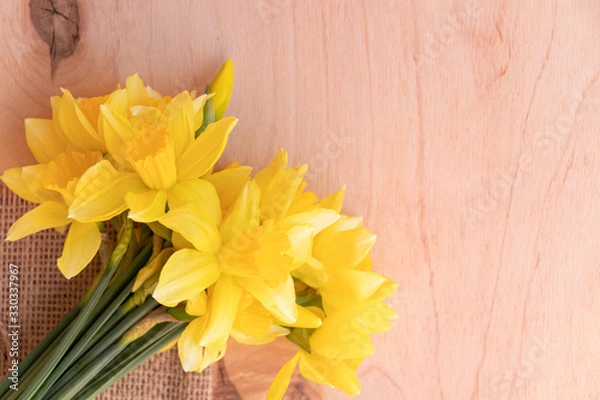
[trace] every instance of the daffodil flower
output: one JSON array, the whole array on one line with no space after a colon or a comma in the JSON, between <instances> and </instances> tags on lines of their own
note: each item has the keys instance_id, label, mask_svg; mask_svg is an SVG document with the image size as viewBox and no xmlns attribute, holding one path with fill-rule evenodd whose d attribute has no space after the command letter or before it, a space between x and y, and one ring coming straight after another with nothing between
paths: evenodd
<instances>
[{"instance_id":1,"label":"daffodil flower","mask_svg":"<svg viewBox=\"0 0 600 400\"><path fill-rule=\"evenodd\" d=\"M51 228L64 229L69 225L69 231L66 238L62 255L57 262L58 267L65 277L70 278L76 275L92 260L99 248L101 241L101 234L95 221L89 222L80 222L69 218L68 213L69 206L75 197L75 188L82 174L89 168L95 165L103 158L99 152L69 152L57 154L56 158L45 164L41 164L28 167L10 169L4 172L2 179L7 186L21 197L30 202L39 204L36 208L26 213L12 225L7 234L7 240L14 241L42 230Z\"/></svg>"},{"instance_id":2,"label":"daffodil flower","mask_svg":"<svg viewBox=\"0 0 600 400\"><path fill-rule=\"evenodd\" d=\"M172 209L157 221L173 231L173 242L179 248L163 268L153 296L162 304L172 307L184 301L188 303L209 289L209 305L205 324L190 325L186 330L202 328L202 332L184 332L185 337L198 337L197 346L221 348L230 335L244 343L265 343L290 331L286 328L300 326L313 329L320 326L320 318L297 305L292 271L303 265L311 255L313 237L340 218L337 211L321 207L288 215L288 210L301 187L306 166L287 169L286 153L280 152L269 168L258 173L255 179L245 184L236 199L225 213L220 211L221 202L215 197L202 203L191 202ZM182 359L184 365L195 365L199 369L203 364L192 364ZM221 187L220 193L227 192ZM219 301L220 296L227 301Z\"/></svg>"},{"instance_id":3,"label":"daffodil flower","mask_svg":"<svg viewBox=\"0 0 600 400\"><path fill-rule=\"evenodd\" d=\"M109 218L129 209L129 217L138 222L154 222L164 215L167 203L172 207L180 205L182 196L206 196L215 191L213 186L197 178L210 172L224 150L229 134L238 121L232 117L227 117L209 125L201 135L195 138L200 121L195 118L207 96L202 96L196 106L189 93L184 92L174 98L156 118L156 124L142 124L139 128L129 119L107 106L102 106L104 133L108 143L118 143L110 154L127 166L123 171L119 171L107 161L88 171L82 179L77 190L77 195L69 211L69 216L82 222ZM118 202L109 205L104 199L112 195ZM122 187L129 187L125 194Z\"/></svg>"}]
</instances>

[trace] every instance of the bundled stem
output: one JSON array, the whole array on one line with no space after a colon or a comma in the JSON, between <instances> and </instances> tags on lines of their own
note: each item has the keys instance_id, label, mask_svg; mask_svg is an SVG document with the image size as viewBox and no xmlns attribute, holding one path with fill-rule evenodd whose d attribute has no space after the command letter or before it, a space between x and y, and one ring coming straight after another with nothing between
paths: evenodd
<instances>
[{"instance_id":1,"label":"bundled stem","mask_svg":"<svg viewBox=\"0 0 600 400\"><path fill-rule=\"evenodd\" d=\"M122 339L125 332L158 307L158 303L150 296L145 299L132 293L133 282L139 270L150 261L153 251L153 243L142 235L141 244L135 238L132 220L119 221L120 230L117 244L104 269L99 273L95 282L82 299L29 354L19 365L20 377L18 390L10 390L11 381L7 378L0 385L0 400L16 400L25 399L41 400L51 399L92 398L180 335L186 324L175 322L163 323L151 329L135 341L128 343Z\"/></svg>"}]
</instances>

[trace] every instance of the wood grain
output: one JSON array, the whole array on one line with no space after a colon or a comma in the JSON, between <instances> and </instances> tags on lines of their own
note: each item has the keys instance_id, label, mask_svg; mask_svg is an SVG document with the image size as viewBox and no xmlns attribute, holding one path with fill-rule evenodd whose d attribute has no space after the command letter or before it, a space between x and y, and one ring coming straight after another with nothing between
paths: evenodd
<instances>
[{"instance_id":1,"label":"wood grain","mask_svg":"<svg viewBox=\"0 0 600 400\"><path fill-rule=\"evenodd\" d=\"M276 0L207 2L203 1L81 1L80 42L74 55L60 63L51 82L47 47L31 27L25 2L0 4L2 41L0 117L2 169L32 162L23 137L23 117L49 117L49 98L64 85L80 97L106 92L135 71L160 92L172 93L185 88L202 88L226 57L236 61L236 86L229 112L241 118L224 157L262 168L280 146L288 149L293 163L310 163L309 184L322 196L347 183L346 213L364 215L367 226L379 235L373 256L377 270L395 279L401 286L392 301L400 316L393 330L375 339L376 352L359 369L364 399L600 399L597 383L600 366L600 272L599 144L600 4L596 1L432 1L352 0L306 1ZM269 383L268 373L257 373L256 385L242 385L243 375L255 369L250 351L246 363L231 359L227 373L246 399L261 397ZM341 400L345 395L326 389L321 397ZM285 360L272 355L274 372Z\"/></svg>"}]
</instances>

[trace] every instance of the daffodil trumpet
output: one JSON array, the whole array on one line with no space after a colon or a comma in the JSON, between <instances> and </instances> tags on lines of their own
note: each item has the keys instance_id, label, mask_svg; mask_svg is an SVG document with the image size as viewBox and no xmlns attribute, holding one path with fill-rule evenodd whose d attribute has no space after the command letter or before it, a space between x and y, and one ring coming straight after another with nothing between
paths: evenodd
<instances>
[{"instance_id":1,"label":"daffodil trumpet","mask_svg":"<svg viewBox=\"0 0 600 400\"><path fill-rule=\"evenodd\" d=\"M145 360L161 351L176 345L183 370L201 372L226 355L229 338L246 345L266 345L283 336L299 349L274 378L266 399L277 400L284 396L295 368L306 378L355 395L361 390L356 371L364 358L374 353L371 336L389 330L396 315L386 300L396 290L396 283L374 271L370 255L376 236L363 226L362 218L341 214L345 188L321 199L306 188L307 165L289 167L287 151L279 150L270 165L252 176L252 167L232 163L220 170L214 169L238 120L225 114L233 86L233 64L227 60L203 94L185 91L173 97L163 96L145 85L137 75L127 78L125 86L105 96L77 100L68 90L52 100L52 120L26 120L27 141L39 164L7 170L1 178L11 190L37 206L17 220L7 233L8 240L17 240L46 228L67 232L63 252L56 265L67 279L79 274L99 253L103 266L87 294L20 364L19 391L12 390L8 378L0 385L0 400L37 399L41 400L92 399ZM118 232L116 245L107 240L110 232Z\"/></svg>"}]
</instances>

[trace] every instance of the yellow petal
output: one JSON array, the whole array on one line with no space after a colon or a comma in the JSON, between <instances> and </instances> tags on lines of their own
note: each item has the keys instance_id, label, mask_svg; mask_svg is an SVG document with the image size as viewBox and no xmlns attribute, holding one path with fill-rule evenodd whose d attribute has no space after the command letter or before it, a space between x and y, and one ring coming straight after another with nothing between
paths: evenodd
<instances>
[{"instance_id":1,"label":"yellow petal","mask_svg":"<svg viewBox=\"0 0 600 400\"><path fill-rule=\"evenodd\" d=\"M164 111L161 121L166 127L173 141L176 155L178 156L184 152L190 145L193 141L195 136L195 116L194 109L190 95L186 90L173 98L169 103Z\"/></svg>"},{"instance_id":2,"label":"yellow petal","mask_svg":"<svg viewBox=\"0 0 600 400\"><path fill-rule=\"evenodd\" d=\"M212 183L216 188L221 204L221 208L223 211L227 211L241 192L242 188L250 181L250 175L253 168L246 166L240 166L242 167L231 168L212 174L203 176L205 177L202 178Z\"/></svg>"},{"instance_id":3,"label":"yellow petal","mask_svg":"<svg viewBox=\"0 0 600 400\"><path fill-rule=\"evenodd\" d=\"M324 357L317 354L308 354L302 350L299 362L299 368L302 375L306 378L316 382L329 385L345 392L351 396L359 395L360 389L360 383L356 375L355 371L342 360L335 360Z\"/></svg>"},{"instance_id":4,"label":"yellow petal","mask_svg":"<svg viewBox=\"0 0 600 400\"><path fill-rule=\"evenodd\" d=\"M123 212L127 207L125 200L125 195L130 192L137 193L148 190L137 174L128 172L117 172L108 160L103 160L88 169L81 177L75 189L75 198L72 203L69 210L69 217L81 222L100 221L105 221Z\"/></svg>"},{"instance_id":5,"label":"yellow petal","mask_svg":"<svg viewBox=\"0 0 600 400\"><path fill-rule=\"evenodd\" d=\"M309 286L313 288L319 288L326 284L328 280L328 276L327 272L321 263L317 259L310 257L305 264L296 269L292 271L292 275L298 279L305 283Z\"/></svg>"},{"instance_id":6,"label":"yellow petal","mask_svg":"<svg viewBox=\"0 0 600 400\"><path fill-rule=\"evenodd\" d=\"M137 135L133 136L125 151L126 159L148 187L158 190L169 190L177 181L177 177L174 142L164 127L160 126L157 127L148 125L141 130Z\"/></svg>"},{"instance_id":7,"label":"yellow petal","mask_svg":"<svg viewBox=\"0 0 600 400\"><path fill-rule=\"evenodd\" d=\"M313 210L302 212L287 216L279 222L278 226L284 229L293 226L302 224L303 225L310 225L315 235L334 223L340 218L339 214L334 210L323 208L318 208Z\"/></svg>"},{"instance_id":8,"label":"yellow petal","mask_svg":"<svg viewBox=\"0 0 600 400\"><path fill-rule=\"evenodd\" d=\"M196 98L192 102L195 116L194 133L202 126L204 117L204 108L205 104L208 99L213 97L213 94L204 94Z\"/></svg>"},{"instance_id":9,"label":"yellow petal","mask_svg":"<svg viewBox=\"0 0 600 400\"><path fill-rule=\"evenodd\" d=\"M124 149L136 132L129 121L116 110L114 106L106 104L100 106L101 114L99 126L100 125L102 129L106 146L111 155L121 164L125 164L125 154Z\"/></svg>"},{"instance_id":10,"label":"yellow petal","mask_svg":"<svg viewBox=\"0 0 600 400\"><path fill-rule=\"evenodd\" d=\"M67 216L68 207L63 203L50 201L41 204L32 210L26 213L15 222L10 228L7 234L7 240L12 241L18 240L24 237L43 230L67 225L70 222Z\"/></svg>"},{"instance_id":11,"label":"yellow petal","mask_svg":"<svg viewBox=\"0 0 600 400\"><path fill-rule=\"evenodd\" d=\"M313 351L331 358L342 360L363 357L374 353L373 346L368 331L359 319L353 316L348 316L344 314L335 314L324 319L322 325L314 332L310 338L310 346Z\"/></svg>"},{"instance_id":12,"label":"yellow petal","mask_svg":"<svg viewBox=\"0 0 600 400\"><path fill-rule=\"evenodd\" d=\"M60 107L58 111L59 122L63 132L71 142L81 150L101 150L105 147L103 142L94 128L80 109L72 95L68 90L62 89L63 95L60 101Z\"/></svg>"},{"instance_id":13,"label":"yellow petal","mask_svg":"<svg viewBox=\"0 0 600 400\"><path fill-rule=\"evenodd\" d=\"M53 190L48 190L45 186L45 179L48 168L48 164L38 164L36 165L26 166L21 169L21 175L24 182L25 182L31 193L35 195L40 203L46 201L54 201L63 202L62 195Z\"/></svg>"},{"instance_id":14,"label":"yellow petal","mask_svg":"<svg viewBox=\"0 0 600 400\"><path fill-rule=\"evenodd\" d=\"M226 145L228 136L231 131L237 122L237 119L229 116L207 126L206 130L197 138L193 142L181 155L177 161L177 172L179 180L187 180L194 179L205 174L212 168L221 155Z\"/></svg>"},{"instance_id":15,"label":"yellow petal","mask_svg":"<svg viewBox=\"0 0 600 400\"><path fill-rule=\"evenodd\" d=\"M130 211L128 217L137 222L145 222L147 223L157 221L165 214L167 199L167 193L164 191L149 190L138 194L129 192L125 196L125 201Z\"/></svg>"},{"instance_id":16,"label":"yellow petal","mask_svg":"<svg viewBox=\"0 0 600 400\"><path fill-rule=\"evenodd\" d=\"M142 80L137 73L126 78L126 87L128 98L128 104L130 107L136 105L146 105L148 102L148 94Z\"/></svg>"},{"instance_id":17,"label":"yellow petal","mask_svg":"<svg viewBox=\"0 0 600 400\"><path fill-rule=\"evenodd\" d=\"M0 178L6 185L9 189L23 199L29 202L34 203L39 203L41 199L34 193L30 189L26 182L23 178L22 173L22 167L16 167L5 170Z\"/></svg>"},{"instance_id":18,"label":"yellow petal","mask_svg":"<svg viewBox=\"0 0 600 400\"><path fill-rule=\"evenodd\" d=\"M290 206L287 211L286 215L291 215L308 211L310 211L319 207L318 203L319 199L313 192L307 191L296 195Z\"/></svg>"},{"instance_id":19,"label":"yellow petal","mask_svg":"<svg viewBox=\"0 0 600 400\"><path fill-rule=\"evenodd\" d=\"M275 324L271 313L259 302L254 299L248 292L244 292L231 333L231 336L239 343L253 345L258 345L268 343L280 336L285 336L289 334L290 330Z\"/></svg>"},{"instance_id":20,"label":"yellow petal","mask_svg":"<svg viewBox=\"0 0 600 400\"><path fill-rule=\"evenodd\" d=\"M314 314L306 308L301 306L297 306L298 312L298 317L296 321L292 323L287 324L277 321L279 324L289 327L293 327L313 329L320 327L322 324L322 320L318 316Z\"/></svg>"},{"instance_id":21,"label":"yellow petal","mask_svg":"<svg viewBox=\"0 0 600 400\"><path fill-rule=\"evenodd\" d=\"M345 193L345 184L339 191L328 196L322 199L320 203L322 207L336 211L336 212L340 214L342 206Z\"/></svg>"},{"instance_id":22,"label":"yellow petal","mask_svg":"<svg viewBox=\"0 0 600 400\"><path fill-rule=\"evenodd\" d=\"M40 163L47 163L56 157L60 153L65 151L67 147L67 143L65 139L54 131L52 120L30 118L25 120L25 124L26 138L28 145L37 161Z\"/></svg>"},{"instance_id":23,"label":"yellow petal","mask_svg":"<svg viewBox=\"0 0 600 400\"><path fill-rule=\"evenodd\" d=\"M74 220L69 229L64 245L63 251L61 257L56 261L59 269L68 280L78 274L91 262L100 247L101 241L101 235L95 223L81 223Z\"/></svg>"},{"instance_id":24,"label":"yellow petal","mask_svg":"<svg viewBox=\"0 0 600 400\"><path fill-rule=\"evenodd\" d=\"M221 225L219 229L224 243L227 243L239 235L258 228L259 224L259 214L260 192L255 182L251 181L246 184Z\"/></svg>"},{"instance_id":25,"label":"yellow petal","mask_svg":"<svg viewBox=\"0 0 600 400\"><path fill-rule=\"evenodd\" d=\"M141 287L143 283L161 270L166 263L168 259L174 252L174 248L165 248L153 259L137 273L132 289L132 293L136 291Z\"/></svg>"},{"instance_id":26,"label":"yellow petal","mask_svg":"<svg viewBox=\"0 0 600 400\"><path fill-rule=\"evenodd\" d=\"M178 351L181 363L185 371L190 371L201 372L209 366L223 357L226 351L226 342L210 347L203 347L199 345L200 338L206 326L207 318L202 316L190 322L182 334L178 342Z\"/></svg>"},{"instance_id":27,"label":"yellow petal","mask_svg":"<svg viewBox=\"0 0 600 400\"><path fill-rule=\"evenodd\" d=\"M261 303L268 310L277 318L285 324L294 323L298 317L298 310L295 301L295 295L293 279L289 275L282 284L272 287L262 280L255 278L236 278L238 283Z\"/></svg>"},{"instance_id":28,"label":"yellow petal","mask_svg":"<svg viewBox=\"0 0 600 400\"><path fill-rule=\"evenodd\" d=\"M206 346L210 346L227 341L232 327L236 317L237 311L243 291L231 276L226 274L222 274L216 283L210 299L210 309L208 323L199 345Z\"/></svg>"},{"instance_id":29,"label":"yellow petal","mask_svg":"<svg viewBox=\"0 0 600 400\"><path fill-rule=\"evenodd\" d=\"M183 206L171 210L165 215L159 219L160 223L183 236L187 240L194 245L197 250L206 252L210 254L216 255L221 245L221 238L216 225L210 215L203 207L202 203L188 203Z\"/></svg>"},{"instance_id":30,"label":"yellow petal","mask_svg":"<svg viewBox=\"0 0 600 400\"><path fill-rule=\"evenodd\" d=\"M326 229L328 234L337 232L350 230L364 227L363 226L363 221L362 217L358 217L352 216L341 215L339 219L333 224Z\"/></svg>"},{"instance_id":31,"label":"yellow petal","mask_svg":"<svg viewBox=\"0 0 600 400\"><path fill-rule=\"evenodd\" d=\"M200 291L197 295L187 300L185 310L187 314L195 316L200 316L205 314L207 310L208 304L208 299L206 291Z\"/></svg>"},{"instance_id":32,"label":"yellow petal","mask_svg":"<svg viewBox=\"0 0 600 400\"><path fill-rule=\"evenodd\" d=\"M312 251L313 235L312 230L309 226L303 225L296 225L286 231L290 244L290 248L283 253L293 258L293 267L296 268L304 264L311 256Z\"/></svg>"},{"instance_id":33,"label":"yellow petal","mask_svg":"<svg viewBox=\"0 0 600 400\"><path fill-rule=\"evenodd\" d=\"M356 311L355 315L365 327L370 334L384 333L393 327L391 321L397 319L398 316L390 305L381 300L377 301L370 301L355 307L359 311Z\"/></svg>"},{"instance_id":34,"label":"yellow petal","mask_svg":"<svg viewBox=\"0 0 600 400\"><path fill-rule=\"evenodd\" d=\"M270 219L279 220L286 214L295 196L297 190L302 181L307 169L306 164L297 168L294 168L279 172L270 180L265 190L261 192L261 221Z\"/></svg>"},{"instance_id":35,"label":"yellow petal","mask_svg":"<svg viewBox=\"0 0 600 400\"><path fill-rule=\"evenodd\" d=\"M215 282L219 277L220 273L216 259L214 256L191 249L184 249L175 252L169 259L163 268L160 276L158 284L154 292L153 297L160 303L169 307L173 307L185 300L196 297L199 292L203 291Z\"/></svg>"},{"instance_id":36,"label":"yellow petal","mask_svg":"<svg viewBox=\"0 0 600 400\"><path fill-rule=\"evenodd\" d=\"M298 352L294 357L287 362L280 370L275 377L270 387L266 396L266 400L278 400L282 399L288 387L293 373L297 365L300 358L300 353Z\"/></svg>"},{"instance_id":37,"label":"yellow petal","mask_svg":"<svg viewBox=\"0 0 600 400\"><path fill-rule=\"evenodd\" d=\"M317 235L314 240L313 251L314 257L330 268L352 268L362 261L369 253L376 240L376 235L364 228L357 228L352 230L337 232L330 234L325 234L325 230L321 235Z\"/></svg>"},{"instance_id":38,"label":"yellow petal","mask_svg":"<svg viewBox=\"0 0 600 400\"><path fill-rule=\"evenodd\" d=\"M324 296L330 293L341 293L354 299L359 302L366 300L374 294L385 281L387 279L380 274L370 271L360 271L349 269L332 270L331 280L329 285L325 285L321 290Z\"/></svg>"},{"instance_id":39,"label":"yellow petal","mask_svg":"<svg viewBox=\"0 0 600 400\"><path fill-rule=\"evenodd\" d=\"M268 185L275 175L281 171L283 171L287 168L288 160L288 155L286 151L281 148L276 154L270 165L258 172L254 179L257 183L262 192L266 191Z\"/></svg>"},{"instance_id":40,"label":"yellow petal","mask_svg":"<svg viewBox=\"0 0 600 400\"><path fill-rule=\"evenodd\" d=\"M234 80L234 66L232 61L228 58L210 83L210 91L215 93L213 99L215 111L215 118L218 120L222 118L227 108L233 88Z\"/></svg>"},{"instance_id":41,"label":"yellow petal","mask_svg":"<svg viewBox=\"0 0 600 400\"><path fill-rule=\"evenodd\" d=\"M199 203L199 206L205 210L213 222L218 225L221 221L222 215L219 197L215 188L210 182L202 179L196 179L187 181L180 181L168 191L168 204L171 209L179 208L188 203L193 202Z\"/></svg>"}]
</instances>

